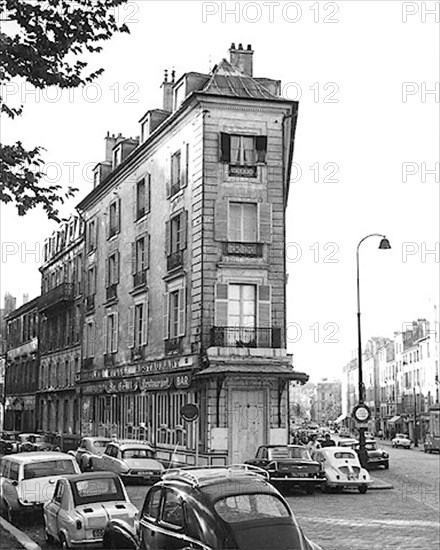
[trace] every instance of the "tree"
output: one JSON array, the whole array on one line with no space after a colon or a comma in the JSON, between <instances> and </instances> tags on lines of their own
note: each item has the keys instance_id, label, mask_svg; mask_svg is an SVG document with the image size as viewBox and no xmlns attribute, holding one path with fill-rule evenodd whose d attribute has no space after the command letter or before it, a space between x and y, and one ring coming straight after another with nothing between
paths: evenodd
<instances>
[{"instance_id":1,"label":"tree","mask_svg":"<svg viewBox=\"0 0 440 550\"><path fill-rule=\"evenodd\" d=\"M130 29L117 21L117 9L128 0L0 0L2 27L0 31L0 50L1 114L13 119L22 114L23 106L16 107L7 105L2 98L10 81L21 78L37 88L56 86L60 88L75 88L92 82L103 72L102 68L92 72L87 71L88 64L83 57L89 53L99 53L102 49L102 42L110 39L116 32L127 33ZM74 195L76 189L70 187L63 191L61 185L45 185L42 180L44 163L41 154L44 149L41 145L27 151L19 141L11 145L0 144L0 202L16 204L19 215L24 215L32 208L42 205L49 219L59 220L58 207L65 199Z\"/></svg>"}]
</instances>

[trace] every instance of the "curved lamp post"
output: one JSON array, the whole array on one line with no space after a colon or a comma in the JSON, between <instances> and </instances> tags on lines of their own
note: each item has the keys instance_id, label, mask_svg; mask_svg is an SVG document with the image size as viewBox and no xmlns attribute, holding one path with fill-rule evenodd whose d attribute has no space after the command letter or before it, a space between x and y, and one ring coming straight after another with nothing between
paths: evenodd
<instances>
[{"instance_id":1,"label":"curved lamp post","mask_svg":"<svg viewBox=\"0 0 440 550\"><path fill-rule=\"evenodd\" d=\"M359 253L360 245L367 239L371 237L382 237L378 248L382 250L390 249L391 246L388 240L384 235L373 233L365 237L358 243L356 251L357 279L357 320L358 342L358 381L359 401L359 405L364 404L365 395L364 394L362 363L361 323L360 298L360 286L359 263ZM359 430L359 457L362 467L366 468L367 464L367 454L365 446L365 428L361 427Z\"/></svg>"}]
</instances>

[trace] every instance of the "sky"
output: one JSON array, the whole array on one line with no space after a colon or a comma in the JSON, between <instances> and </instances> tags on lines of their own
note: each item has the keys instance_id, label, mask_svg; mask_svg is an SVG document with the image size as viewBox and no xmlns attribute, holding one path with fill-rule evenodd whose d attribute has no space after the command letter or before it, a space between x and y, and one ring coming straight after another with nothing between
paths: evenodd
<instances>
[{"instance_id":1,"label":"sky","mask_svg":"<svg viewBox=\"0 0 440 550\"><path fill-rule=\"evenodd\" d=\"M314 2L253 2L149 1L130 2L116 13L119 21L128 24L132 34L117 35L104 45L104 52L91 58L91 68L102 67L106 70L99 80L83 89L60 92L54 89L36 91L18 80L7 89L9 101L24 104L24 115L12 122L2 119L2 141L8 144L20 139L26 147L45 146L46 182L79 187L77 197L62 207L62 215L67 217L92 187L91 169L104 158L104 137L108 131L129 137L140 135L139 120L148 109L161 107L161 85L164 69L175 69L177 78L186 71L207 72L227 54L232 42L252 45L254 52L254 76L281 79L283 97L300 101L287 215L287 338L295 369L309 373L312 381L340 376L342 367L355 356L357 343L356 248L361 238L374 233L388 236L392 250L378 250L380 237L369 237L360 247L360 284L363 342L374 336L390 337L418 317L433 320L439 301L439 26L439 2L362 1ZM39 268L44 240L56 227L39 209L19 218L12 206L1 206L0 294L13 293L21 306L23 293L35 298L40 290Z\"/></svg>"}]
</instances>

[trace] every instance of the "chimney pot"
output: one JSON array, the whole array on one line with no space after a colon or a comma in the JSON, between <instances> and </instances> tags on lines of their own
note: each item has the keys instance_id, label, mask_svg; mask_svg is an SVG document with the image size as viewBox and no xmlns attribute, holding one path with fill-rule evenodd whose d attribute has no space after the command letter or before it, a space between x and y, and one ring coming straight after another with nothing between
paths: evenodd
<instances>
[{"instance_id":1,"label":"chimney pot","mask_svg":"<svg viewBox=\"0 0 440 550\"><path fill-rule=\"evenodd\" d=\"M247 50L252 50L251 44L248 44L247 46Z\"/></svg>"},{"instance_id":2,"label":"chimney pot","mask_svg":"<svg viewBox=\"0 0 440 550\"><path fill-rule=\"evenodd\" d=\"M233 43L229 51L230 55L230 63L240 71L248 76L253 76L253 52L250 43L245 51L242 44L241 42L236 50Z\"/></svg>"},{"instance_id":3,"label":"chimney pot","mask_svg":"<svg viewBox=\"0 0 440 550\"><path fill-rule=\"evenodd\" d=\"M235 49L235 43L233 43L235 42L231 43L231 49Z\"/></svg>"},{"instance_id":4,"label":"chimney pot","mask_svg":"<svg viewBox=\"0 0 440 550\"><path fill-rule=\"evenodd\" d=\"M171 73L171 82L174 83L175 79L175 70L173 69Z\"/></svg>"},{"instance_id":5,"label":"chimney pot","mask_svg":"<svg viewBox=\"0 0 440 550\"><path fill-rule=\"evenodd\" d=\"M164 71L164 82L166 83L168 80L168 71L166 68Z\"/></svg>"},{"instance_id":6,"label":"chimney pot","mask_svg":"<svg viewBox=\"0 0 440 550\"><path fill-rule=\"evenodd\" d=\"M242 43L239 43L238 49L240 50L244 50L243 49Z\"/></svg>"}]
</instances>

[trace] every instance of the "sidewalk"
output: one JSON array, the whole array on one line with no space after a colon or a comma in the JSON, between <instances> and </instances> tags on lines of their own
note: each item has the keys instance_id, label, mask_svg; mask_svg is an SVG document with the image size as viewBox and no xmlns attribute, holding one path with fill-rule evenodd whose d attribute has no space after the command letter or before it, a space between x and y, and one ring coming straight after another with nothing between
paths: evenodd
<instances>
[{"instance_id":1,"label":"sidewalk","mask_svg":"<svg viewBox=\"0 0 440 550\"><path fill-rule=\"evenodd\" d=\"M0 518L0 550L41 550L41 547L31 539L24 533L1 517Z\"/></svg>"},{"instance_id":2,"label":"sidewalk","mask_svg":"<svg viewBox=\"0 0 440 550\"><path fill-rule=\"evenodd\" d=\"M371 481L372 479L372 484L370 485L368 490L387 490L392 489L395 487L393 485L383 480L376 478L372 477L370 472Z\"/></svg>"}]
</instances>

